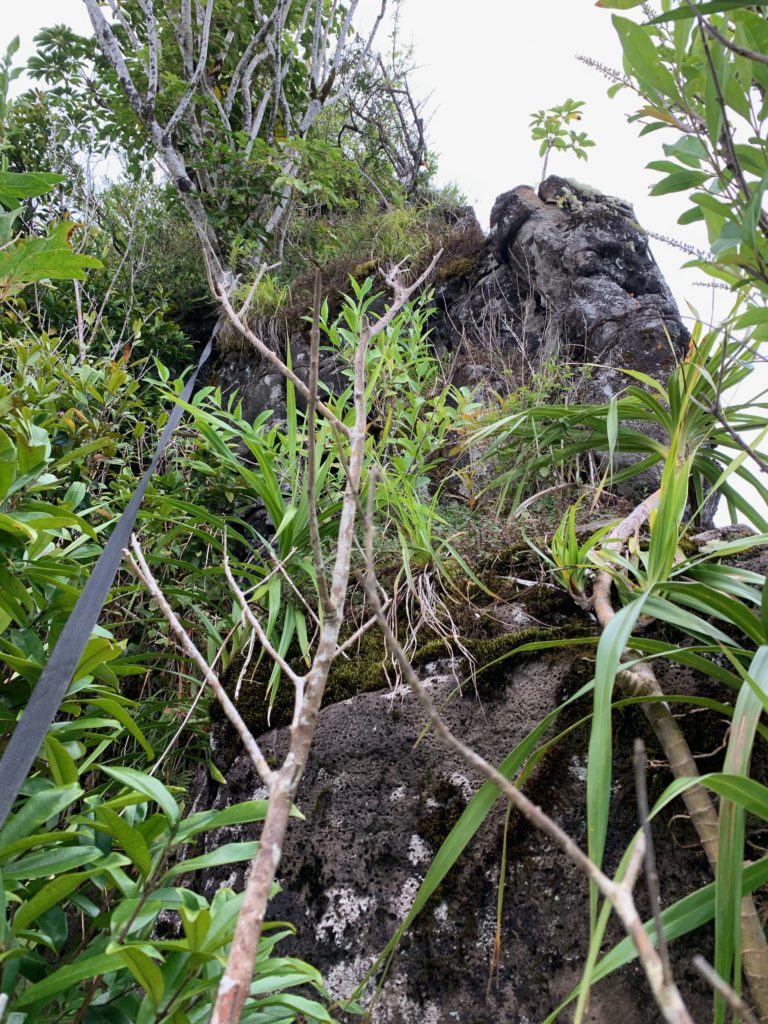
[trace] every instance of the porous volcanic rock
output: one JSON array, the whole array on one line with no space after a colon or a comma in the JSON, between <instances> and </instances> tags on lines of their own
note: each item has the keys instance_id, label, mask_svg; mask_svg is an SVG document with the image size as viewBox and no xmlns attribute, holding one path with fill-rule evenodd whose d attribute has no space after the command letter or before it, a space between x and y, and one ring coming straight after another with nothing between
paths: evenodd
<instances>
[{"instance_id":1,"label":"porous volcanic rock","mask_svg":"<svg viewBox=\"0 0 768 1024\"><path fill-rule=\"evenodd\" d=\"M316 739L296 802L308 820L291 822L278 874L283 890L269 906L273 919L293 921L299 932L281 948L318 966L334 996L347 996L368 970L408 910L434 856L482 781L424 729L424 714L408 690L398 687L353 698L321 710ZM458 863L401 942L371 1013L372 1024L486 1024L542 1021L578 982L588 943L588 894L586 881L554 845L515 815L507 836L505 894L496 967L491 978L504 828L504 805L497 803ZM421 667L422 677L436 702L444 703L448 727L497 765L551 711L575 693L591 675L594 649L588 646L514 661L488 684L479 677L480 697L467 677L458 693L454 664L446 660ZM653 766L649 780L652 801L671 779L639 709L629 707L616 713L611 819L605 865L613 872L638 824L631 762L634 736L645 736ZM527 792L586 848L585 798L587 730L574 730L544 759L526 785ZM656 820L657 858L665 906L709 880L708 868L689 824L671 808ZM630 965L596 986L586 1020L644 1024L657 1019L641 970ZM675 973L696 1020L706 1018L707 997L689 964L695 950L710 956L711 935L703 929L674 945ZM200 777L201 806L224 807L236 801L265 796L246 756L240 755L225 768L228 784L216 791ZM685 721L695 751L717 751L728 725L715 717L694 714ZM243 885L244 870L227 868L207 873L203 887L209 897L219 884ZM659 674L669 693L696 690L695 678L678 667ZM287 749L287 730L276 730L259 738L264 753L279 762ZM589 711L589 698L565 709L557 726L564 729ZM256 835L259 830L239 827L207 840L208 846ZM702 770L718 770L717 754L700 762ZM614 924L607 934L611 946L623 935ZM637 896L641 912L648 913L642 885Z\"/></svg>"},{"instance_id":2,"label":"porous volcanic rock","mask_svg":"<svg viewBox=\"0 0 768 1024\"><path fill-rule=\"evenodd\" d=\"M436 313L430 324L436 350L453 354L455 382L506 392L527 383L534 368L550 358L563 365L599 364L578 386L582 401L604 402L624 389L629 381L620 369L639 370L662 381L686 350L688 337L673 297L651 253L647 236L637 221L631 204L572 181L551 175L537 189L522 185L498 196L492 211L490 234L484 239L471 207L460 208L446 229L452 245L462 250L460 259L445 254L434 279ZM283 416L283 384L272 366L261 360L251 347L225 330L208 381L239 392L249 419L268 408ZM289 326L292 363L300 376L307 376L307 338L294 324ZM334 391L347 382L331 356L325 353L320 370L321 380ZM273 343L278 349L285 345L285 332L276 329ZM470 246L461 246L462 229Z\"/></svg>"},{"instance_id":3,"label":"porous volcanic rock","mask_svg":"<svg viewBox=\"0 0 768 1024\"><path fill-rule=\"evenodd\" d=\"M498 196L491 212L491 232L472 272L448 278L435 289L439 312L434 330L439 344L454 352L461 341L470 351L469 364L485 363L484 373L474 375L507 389L501 371L512 367L511 384L518 387L532 369L550 358L561 364L598 364L578 390L582 401L604 402L627 387L628 379L620 369L638 370L662 381L686 351L688 335L669 289L651 253L647 237L628 202L599 193L585 185L553 176L546 179L537 190L522 185Z\"/></svg>"}]
</instances>

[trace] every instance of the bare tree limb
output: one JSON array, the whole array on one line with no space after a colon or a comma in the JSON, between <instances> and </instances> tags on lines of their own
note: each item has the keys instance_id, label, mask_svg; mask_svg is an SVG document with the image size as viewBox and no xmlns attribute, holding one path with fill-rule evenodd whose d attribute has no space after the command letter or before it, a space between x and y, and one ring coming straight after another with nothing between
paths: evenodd
<instances>
[{"instance_id":1,"label":"bare tree limb","mask_svg":"<svg viewBox=\"0 0 768 1024\"><path fill-rule=\"evenodd\" d=\"M645 841L645 863L646 883L652 915L654 919L659 953L663 968L665 981L669 982L673 979L667 944L661 917L660 885L656 866L648 799L646 771L647 761L644 742L638 737L635 741L634 758L635 780L639 819Z\"/></svg>"},{"instance_id":2,"label":"bare tree limb","mask_svg":"<svg viewBox=\"0 0 768 1024\"><path fill-rule=\"evenodd\" d=\"M710 986L724 998L734 1013L746 1024L758 1024L757 1019L743 1000L723 979L702 956L695 956L693 960L693 966Z\"/></svg>"},{"instance_id":3,"label":"bare tree limb","mask_svg":"<svg viewBox=\"0 0 768 1024\"><path fill-rule=\"evenodd\" d=\"M208 664L180 622L163 594L148 565L134 535L131 539L131 551L124 550L123 556L136 576L143 584L160 609L169 626L187 654L203 673L203 683L209 685L213 691L225 714L237 732L259 776L268 788L272 786L275 774L270 768L256 741L223 687L216 673Z\"/></svg>"},{"instance_id":4,"label":"bare tree limb","mask_svg":"<svg viewBox=\"0 0 768 1024\"><path fill-rule=\"evenodd\" d=\"M322 296L320 270L316 267L314 279L314 287L312 321L310 336L309 392L306 415L307 439L307 466L308 490L310 494L316 495L316 445L315 414L319 377L320 317ZM329 593L323 558L316 502L310 501L308 507L309 529L313 560L321 608L324 614L329 608Z\"/></svg>"},{"instance_id":5,"label":"bare tree limb","mask_svg":"<svg viewBox=\"0 0 768 1024\"><path fill-rule=\"evenodd\" d=\"M299 676L273 646L255 615L253 613L242 591L233 578L226 550L223 557L224 572L231 588L241 609L243 620L250 624L262 647L294 685L303 685L303 677Z\"/></svg>"}]
</instances>

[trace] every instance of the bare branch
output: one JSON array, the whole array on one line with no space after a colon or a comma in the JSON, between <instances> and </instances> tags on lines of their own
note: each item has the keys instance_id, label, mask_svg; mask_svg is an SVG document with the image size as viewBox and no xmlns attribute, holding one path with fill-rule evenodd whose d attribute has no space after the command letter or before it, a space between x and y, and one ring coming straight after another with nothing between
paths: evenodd
<instances>
[{"instance_id":1,"label":"bare branch","mask_svg":"<svg viewBox=\"0 0 768 1024\"><path fill-rule=\"evenodd\" d=\"M159 40L153 6L153 0L138 0L145 17L148 40L147 87L146 103L149 109L154 113L159 81Z\"/></svg>"},{"instance_id":2,"label":"bare branch","mask_svg":"<svg viewBox=\"0 0 768 1024\"><path fill-rule=\"evenodd\" d=\"M435 255L428 266L410 286L403 286L400 279L403 263L390 267L384 276L386 282L393 290L393 301L384 314L371 326L370 333L371 339L386 329L410 298L428 279L442 256L443 251L441 248Z\"/></svg>"},{"instance_id":3,"label":"bare branch","mask_svg":"<svg viewBox=\"0 0 768 1024\"><path fill-rule=\"evenodd\" d=\"M131 537L131 551L123 550L123 556L137 577L141 581L160 609L169 626L187 654L203 673L203 683L211 687L226 716L238 734L260 778L269 789L274 785L275 774L270 768L255 739L227 694L216 673L208 664L186 631L170 606L155 579L143 555L135 536Z\"/></svg>"},{"instance_id":4,"label":"bare branch","mask_svg":"<svg viewBox=\"0 0 768 1024\"><path fill-rule=\"evenodd\" d=\"M693 966L710 986L723 997L736 1015L746 1024L758 1024L757 1019L750 1009L741 998L724 980L703 957L699 955L693 958Z\"/></svg>"},{"instance_id":5,"label":"bare branch","mask_svg":"<svg viewBox=\"0 0 768 1024\"><path fill-rule=\"evenodd\" d=\"M123 29L126 33L132 45L137 52L141 49L141 42L130 21L125 15L121 5L117 0L107 0L114 19Z\"/></svg>"},{"instance_id":6,"label":"bare branch","mask_svg":"<svg viewBox=\"0 0 768 1024\"><path fill-rule=\"evenodd\" d=\"M229 300L224 282L214 278L212 282L213 289L218 298L225 313L232 323L257 351L287 379L292 383L297 390L305 399L309 399L309 389L299 377L263 342L257 337L235 311ZM351 434L350 428L343 423L321 401L315 400L316 408L334 427L343 436L349 438Z\"/></svg>"},{"instance_id":7,"label":"bare branch","mask_svg":"<svg viewBox=\"0 0 768 1024\"><path fill-rule=\"evenodd\" d=\"M242 591L233 578L226 550L223 557L223 564L225 575L242 611L243 619L250 624L263 648L291 681L295 685L303 682L303 678L299 676L273 646L256 617L253 613Z\"/></svg>"},{"instance_id":8,"label":"bare branch","mask_svg":"<svg viewBox=\"0 0 768 1024\"><path fill-rule=\"evenodd\" d=\"M649 810L646 771L647 762L645 748L642 738L635 739L634 757L635 781L639 818L645 841L645 861L646 883L652 915L655 922L659 954L662 962L665 981L670 982L672 978L671 963L661 918L660 887L656 866L651 823L649 819Z\"/></svg>"},{"instance_id":9,"label":"bare branch","mask_svg":"<svg viewBox=\"0 0 768 1024\"><path fill-rule=\"evenodd\" d=\"M191 0L181 0L181 16L180 37L181 49L185 72L188 78L193 74L194 62L194 58L191 4Z\"/></svg>"},{"instance_id":10,"label":"bare branch","mask_svg":"<svg viewBox=\"0 0 768 1024\"><path fill-rule=\"evenodd\" d=\"M208 54L211 21L213 10L214 0L208 0L203 23L199 57L197 65L190 79L187 90L180 101L165 128L166 134L170 137L183 117L188 105L195 93L205 70Z\"/></svg>"},{"instance_id":11,"label":"bare branch","mask_svg":"<svg viewBox=\"0 0 768 1024\"><path fill-rule=\"evenodd\" d=\"M307 437L307 472L309 529L313 559L321 608L325 614L329 609L329 592L323 559L319 526L317 514L316 463L317 454L316 450L315 413L319 374L320 321L321 301L321 281L320 270L315 268L312 325L310 335L310 361L309 392L306 415Z\"/></svg>"}]
</instances>

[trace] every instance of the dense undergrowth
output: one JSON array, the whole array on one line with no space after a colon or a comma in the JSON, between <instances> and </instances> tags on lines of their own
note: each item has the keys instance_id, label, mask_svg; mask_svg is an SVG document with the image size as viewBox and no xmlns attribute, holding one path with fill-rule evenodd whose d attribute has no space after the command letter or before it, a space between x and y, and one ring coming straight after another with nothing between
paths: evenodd
<instances>
[{"instance_id":1,"label":"dense undergrowth","mask_svg":"<svg viewBox=\"0 0 768 1024\"><path fill-rule=\"evenodd\" d=\"M556 402L551 367L483 409L469 389L454 387L430 345L431 292L409 301L365 355L366 475L377 474L375 568L391 599L389 620L415 665L444 654L464 658L482 690L503 663L568 641L598 650L594 677L575 697L593 717L588 802L592 857L599 864L607 828L613 686L625 647L633 659L667 657L731 688L733 700L714 709L736 720L722 774L701 780L720 797L721 849L716 884L665 910L662 922L671 937L716 917L716 967L737 988L740 982L738 895L767 881L766 857L744 870L744 811L766 818L767 791L749 776L749 758L768 703L768 610L762 573L728 564L767 540L765 512L743 496L739 478L768 499L742 438L758 451L767 430L763 400L727 406L727 394L750 377L765 327L766 247L761 202L767 179L762 135L765 61L720 46L718 68L729 84L718 106L702 30L690 46L692 19L678 15L645 28L617 18L632 85L643 99L646 123L669 127L668 106L694 126L666 148L659 191L692 191L687 220L705 220L714 254L701 268L733 288L735 310L720 329L695 328L688 356L665 383L629 373L626 391L603 408ZM198 247L172 187L154 179L133 151L133 176L93 190L79 162L87 114L66 95L32 93L10 103L10 50L3 70L0 285L0 665L0 738L8 738L108 536L149 460L195 350L216 319ZM242 896L224 887L209 904L195 889L195 871L253 859L257 842L230 842L198 857L195 837L222 826L262 821L265 801L191 813L190 780L200 765L222 782L208 742L213 712L208 693L145 590L124 570L120 574L15 808L0 832L5 913L0 924L1 1020L178 1024L207 1020L222 975ZM237 394L204 385L196 391L142 503L138 531L145 557L184 627L245 709L255 731L290 718L289 686L255 641L227 579L227 566L261 616L270 641L295 667L310 662L318 640L317 577L310 534L307 413L288 382L283 416L246 421ZM252 323L269 325L284 352L288 325L309 314L315 263L328 296L319 313L323 346L347 369L363 324L382 315L380 265L407 259L414 275L443 247L438 276L468 271L480 238L463 228L460 196L437 192L414 170L409 188L379 165L373 198L355 160L327 144L337 126L330 114L314 138L299 142L292 215L278 236L281 262L252 285L254 241L242 229L255 214L237 194L231 223L223 198L212 222L227 242L238 297L250 295ZM337 1011L316 970L279 952L292 924L270 923L262 937L245 1021L326 1020ZM345 460L332 424L322 420L313 441L320 540L330 560L345 483ZM449 833L385 959L471 840L499 792L486 782ZM647 530L619 551L604 541L628 509L612 496L612 484L657 466L663 491ZM499 604L515 599L523 571L529 583L558 585L558 620L500 640L488 624ZM374 630L328 680L331 701L386 683L396 670ZM689 539L713 490L755 532L699 546ZM506 758L501 771L522 785L552 744L558 707ZM627 941L598 963L605 919L594 902L586 981L575 994L634 955ZM764 16L747 9L713 15L718 29L765 54ZM603 634L585 614L595 580L607 569L613 577L621 609ZM727 118L742 118L757 136L722 160ZM354 421L352 382L322 399L343 426ZM676 630L674 643L635 629L640 613ZM492 468L473 481L461 456L469 443ZM37 70L77 43L64 33L58 52L45 35ZM351 585L349 634L365 619L362 591ZM597 488L579 475L579 458L590 455L601 474ZM583 532L597 504L610 525ZM641 429L646 421L664 429L662 441ZM614 472L617 453L637 458ZM684 788L677 782L658 806Z\"/></svg>"}]
</instances>

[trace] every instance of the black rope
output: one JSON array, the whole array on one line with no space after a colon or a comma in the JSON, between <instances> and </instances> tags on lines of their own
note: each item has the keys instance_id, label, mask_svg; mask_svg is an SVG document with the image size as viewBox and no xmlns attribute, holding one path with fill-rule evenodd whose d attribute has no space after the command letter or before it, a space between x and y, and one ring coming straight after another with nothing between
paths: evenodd
<instances>
[{"instance_id":1,"label":"black rope","mask_svg":"<svg viewBox=\"0 0 768 1024\"><path fill-rule=\"evenodd\" d=\"M115 526L60 635L37 682L27 705L0 760L0 828L4 823L40 749L48 729L55 717L108 595L121 560L123 550L128 544L146 489L163 453L182 417L184 408L178 403L171 412L153 457L128 505ZM180 397L181 402L189 402L200 371L209 358L217 328L205 348L195 370L187 382Z\"/></svg>"}]
</instances>

